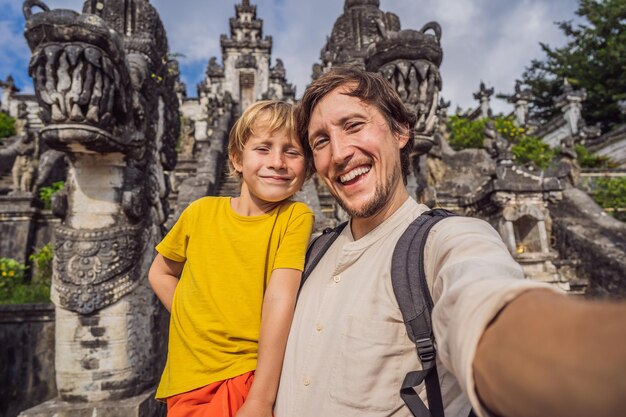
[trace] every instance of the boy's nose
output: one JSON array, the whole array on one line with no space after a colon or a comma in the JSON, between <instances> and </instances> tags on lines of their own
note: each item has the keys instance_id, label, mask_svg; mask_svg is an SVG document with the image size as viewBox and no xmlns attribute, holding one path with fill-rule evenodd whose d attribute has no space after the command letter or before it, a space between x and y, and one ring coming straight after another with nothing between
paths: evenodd
<instances>
[{"instance_id":1,"label":"boy's nose","mask_svg":"<svg viewBox=\"0 0 626 417\"><path fill-rule=\"evenodd\" d=\"M285 167L285 160L284 156L282 152L274 152L271 154L270 161L270 165L271 167L276 169L280 169Z\"/></svg>"}]
</instances>

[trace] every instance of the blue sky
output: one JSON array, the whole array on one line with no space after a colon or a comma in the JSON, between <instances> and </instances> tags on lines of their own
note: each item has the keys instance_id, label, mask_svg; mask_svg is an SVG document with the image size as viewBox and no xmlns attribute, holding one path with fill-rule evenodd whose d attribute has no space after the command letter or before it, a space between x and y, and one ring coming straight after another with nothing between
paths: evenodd
<instances>
[{"instance_id":1,"label":"blue sky","mask_svg":"<svg viewBox=\"0 0 626 417\"><path fill-rule=\"evenodd\" d=\"M482 80L498 92L508 93L513 90L514 82L533 58L542 57L539 41L554 46L563 46L565 39L554 22L574 19L578 0L380 0L380 10L396 13L400 18L403 29L418 29L431 20L439 21L443 29L442 43L444 52L442 68L444 98L452 102L452 110L457 106L468 108L476 105L472 95ZM344 0L251 0L257 7L257 14L264 22L264 35L273 36L273 59L281 58L285 65L288 80L297 86L297 97L300 97L310 79L312 64L318 61L319 53L336 19L343 11ZM234 15L234 4L241 0L152 0L151 2L159 11L168 34L170 50L185 55L180 59L182 76L187 85L190 96L195 96L195 86L201 80L209 58L216 55L220 61L219 35L229 31L228 19ZM0 80L11 74L22 91L32 91L32 83L26 71L30 53L23 36L24 21L19 0L0 0L0 8L3 12L0 18ZM83 0L43 0L51 8L68 8L79 11L82 7ZM493 100L492 107L497 111L510 112L511 106L500 100Z\"/></svg>"}]
</instances>

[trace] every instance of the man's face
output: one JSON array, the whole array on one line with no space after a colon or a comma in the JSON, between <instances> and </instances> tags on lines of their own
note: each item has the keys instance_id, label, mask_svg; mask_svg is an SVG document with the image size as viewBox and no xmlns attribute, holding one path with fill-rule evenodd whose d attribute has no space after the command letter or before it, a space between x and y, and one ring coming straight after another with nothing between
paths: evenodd
<instances>
[{"instance_id":1,"label":"man's face","mask_svg":"<svg viewBox=\"0 0 626 417\"><path fill-rule=\"evenodd\" d=\"M385 119L377 108L345 93L350 91L350 85L344 85L337 88L322 98L313 109L308 127L308 139L312 150L317 173L325 182L333 195L350 216L358 218L368 218L380 213L383 209L401 204L404 196L399 190L404 190L401 171L400 150L408 142L408 134L394 134Z\"/></svg>"}]
</instances>

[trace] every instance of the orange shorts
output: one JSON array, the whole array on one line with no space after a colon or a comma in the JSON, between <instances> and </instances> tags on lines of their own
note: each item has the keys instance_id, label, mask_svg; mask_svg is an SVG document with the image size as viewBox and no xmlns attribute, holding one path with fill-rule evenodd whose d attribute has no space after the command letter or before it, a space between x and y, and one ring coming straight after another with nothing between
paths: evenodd
<instances>
[{"instance_id":1,"label":"orange shorts","mask_svg":"<svg viewBox=\"0 0 626 417\"><path fill-rule=\"evenodd\" d=\"M242 406L248 394L254 378L254 370L230 379L213 383L201 388L180 394L167 398L168 417L233 417Z\"/></svg>"}]
</instances>

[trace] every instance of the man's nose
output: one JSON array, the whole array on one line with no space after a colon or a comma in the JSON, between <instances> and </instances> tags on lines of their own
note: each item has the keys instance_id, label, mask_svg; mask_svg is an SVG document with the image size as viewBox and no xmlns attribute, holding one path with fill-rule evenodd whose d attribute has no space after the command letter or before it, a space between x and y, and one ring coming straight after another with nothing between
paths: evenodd
<instances>
[{"instance_id":1,"label":"man's nose","mask_svg":"<svg viewBox=\"0 0 626 417\"><path fill-rule=\"evenodd\" d=\"M354 148L347 138L343 135L338 135L330 139L330 146L332 154L332 159L333 163L337 164L341 164L345 162L350 159L354 152Z\"/></svg>"}]
</instances>

